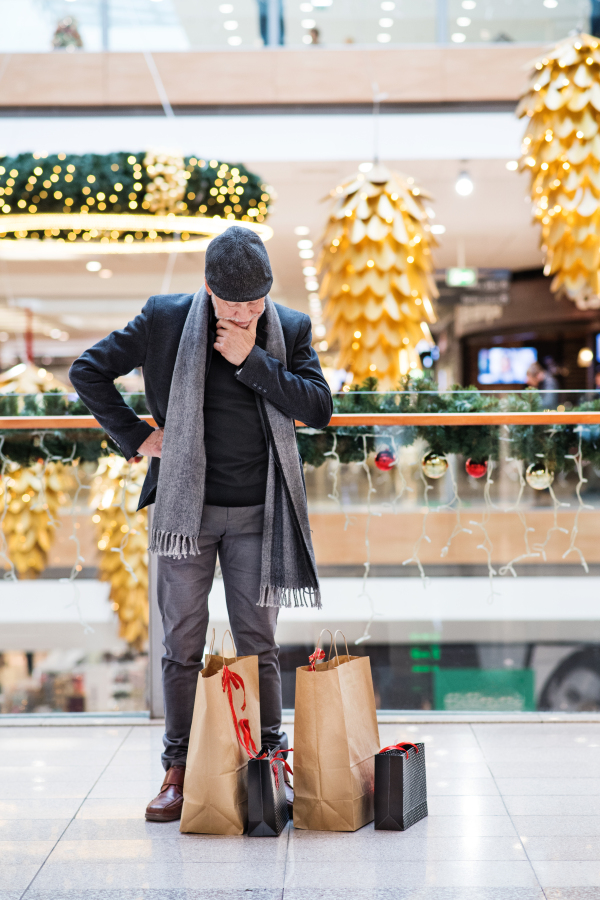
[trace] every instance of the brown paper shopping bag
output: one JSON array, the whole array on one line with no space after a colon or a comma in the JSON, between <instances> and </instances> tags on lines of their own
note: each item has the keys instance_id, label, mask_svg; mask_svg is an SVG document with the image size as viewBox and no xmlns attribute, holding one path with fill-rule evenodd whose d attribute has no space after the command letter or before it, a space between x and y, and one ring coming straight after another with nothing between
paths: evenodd
<instances>
[{"instance_id":1,"label":"brown paper shopping bag","mask_svg":"<svg viewBox=\"0 0 600 900\"><path fill-rule=\"evenodd\" d=\"M320 637L310 665L297 669L294 738L294 804L293 821L296 828L333 831L354 831L374 819L374 757L380 746L369 657L350 656L346 647L346 656L338 656L336 647L334 657L325 662L317 662L325 656L319 646Z\"/></svg>"},{"instance_id":2,"label":"brown paper shopping bag","mask_svg":"<svg viewBox=\"0 0 600 900\"><path fill-rule=\"evenodd\" d=\"M181 832L205 833L229 835L242 834L247 826L247 767L249 756L257 753L256 740L260 749L260 719L258 665L258 656L237 657L234 646L232 658L213 655L214 633L213 642L205 662L205 668L199 673L183 791L184 799L180 828Z\"/></svg>"}]
</instances>

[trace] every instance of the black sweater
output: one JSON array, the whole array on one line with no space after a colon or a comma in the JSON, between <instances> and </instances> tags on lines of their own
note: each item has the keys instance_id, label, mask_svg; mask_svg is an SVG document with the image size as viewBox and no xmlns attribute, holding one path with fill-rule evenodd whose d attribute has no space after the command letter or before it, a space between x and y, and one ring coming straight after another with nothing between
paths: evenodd
<instances>
[{"instance_id":1,"label":"black sweater","mask_svg":"<svg viewBox=\"0 0 600 900\"><path fill-rule=\"evenodd\" d=\"M254 391L236 378L236 373L240 367L229 362L213 347L205 386L204 409L204 432L206 456L206 471L205 504L228 507L254 506L264 503L265 497L268 462L267 445ZM209 328L209 345L213 345L216 338L216 318L212 312ZM266 335L258 320L256 344L264 348Z\"/></svg>"}]
</instances>

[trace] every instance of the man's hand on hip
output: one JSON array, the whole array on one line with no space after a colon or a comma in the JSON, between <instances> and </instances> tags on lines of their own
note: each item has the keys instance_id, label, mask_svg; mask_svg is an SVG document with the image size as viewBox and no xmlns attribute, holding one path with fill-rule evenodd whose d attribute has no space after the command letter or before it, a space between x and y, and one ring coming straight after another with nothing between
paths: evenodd
<instances>
[{"instance_id":1,"label":"man's hand on hip","mask_svg":"<svg viewBox=\"0 0 600 900\"><path fill-rule=\"evenodd\" d=\"M232 365L240 365L245 361L255 344L256 338L257 318L254 318L246 329L229 320L217 320L217 337L214 346Z\"/></svg>"},{"instance_id":2,"label":"man's hand on hip","mask_svg":"<svg viewBox=\"0 0 600 900\"><path fill-rule=\"evenodd\" d=\"M138 455L141 456L156 457L160 458L162 454L162 447L164 432L164 428L161 427L154 430L138 449ZM136 460L136 456L127 461L131 463Z\"/></svg>"}]
</instances>

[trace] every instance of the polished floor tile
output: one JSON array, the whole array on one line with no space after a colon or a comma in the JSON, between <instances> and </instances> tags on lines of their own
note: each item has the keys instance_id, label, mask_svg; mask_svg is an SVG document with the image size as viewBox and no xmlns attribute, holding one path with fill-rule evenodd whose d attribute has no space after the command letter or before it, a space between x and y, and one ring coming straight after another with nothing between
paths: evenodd
<instances>
[{"instance_id":1,"label":"polished floor tile","mask_svg":"<svg viewBox=\"0 0 600 900\"><path fill-rule=\"evenodd\" d=\"M538 887L538 882L528 861L406 861L398 862L388 858L385 865L374 866L370 860L357 860L353 858L352 863L323 860L319 862L314 860L288 861L285 877L285 887L300 887L318 889L320 885L329 884L350 889L358 885L364 888L418 887L422 885L444 887Z\"/></svg>"},{"instance_id":2,"label":"polished floor tile","mask_svg":"<svg viewBox=\"0 0 600 900\"><path fill-rule=\"evenodd\" d=\"M0 843L6 841L57 841L68 826L71 819L66 817L55 819L0 819Z\"/></svg>"},{"instance_id":3,"label":"polished floor tile","mask_svg":"<svg viewBox=\"0 0 600 900\"><path fill-rule=\"evenodd\" d=\"M0 884L3 890L17 890L24 891L29 885L38 872L38 865L21 863L15 864L5 864L0 858Z\"/></svg>"},{"instance_id":4,"label":"polished floor tile","mask_svg":"<svg viewBox=\"0 0 600 900\"><path fill-rule=\"evenodd\" d=\"M491 815L506 816L507 811L502 798L498 796L470 796L466 795L452 796L435 796L428 796L428 808L430 816L462 815L469 816Z\"/></svg>"},{"instance_id":5,"label":"polished floor tile","mask_svg":"<svg viewBox=\"0 0 600 900\"><path fill-rule=\"evenodd\" d=\"M595 887L600 897L600 861L533 861L532 865L541 886L563 887Z\"/></svg>"},{"instance_id":6,"label":"polished floor tile","mask_svg":"<svg viewBox=\"0 0 600 900\"><path fill-rule=\"evenodd\" d=\"M29 841L0 841L0 865L19 865L28 863L41 865L52 850L56 843L52 840L42 841L27 840Z\"/></svg>"},{"instance_id":7,"label":"polished floor tile","mask_svg":"<svg viewBox=\"0 0 600 900\"><path fill-rule=\"evenodd\" d=\"M536 836L580 836L589 837L600 836L600 816L559 815L559 816L537 815L533 816L511 816L515 828L519 835L527 837Z\"/></svg>"},{"instance_id":8,"label":"polished floor tile","mask_svg":"<svg viewBox=\"0 0 600 900\"><path fill-rule=\"evenodd\" d=\"M52 863L76 861L106 862L145 862L171 864L184 863L237 863L243 866L246 862L285 863L289 836L285 833L277 839L270 840L268 850L263 841L251 838L207 835L194 835L185 840L157 835L153 838L131 839L61 841L52 855Z\"/></svg>"},{"instance_id":9,"label":"polished floor tile","mask_svg":"<svg viewBox=\"0 0 600 900\"><path fill-rule=\"evenodd\" d=\"M46 819L63 819L75 815L83 800L77 798L67 798L49 799L41 797L33 799L5 800L0 798L0 819L25 819L29 818Z\"/></svg>"},{"instance_id":10,"label":"polished floor tile","mask_svg":"<svg viewBox=\"0 0 600 900\"><path fill-rule=\"evenodd\" d=\"M36 889L61 891L70 890L81 890L92 885L97 889L135 888L172 889L201 887L205 890L212 888L231 889L267 888L272 889L281 888L286 864L273 862L268 855L259 863L248 859L243 866L236 862L221 863L205 862L170 862L166 863L94 861L47 862L36 878Z\"/></svg>"},{"instance_id":11,"label":"polished floor tile","mask_svg":"<svg viewBox=\"0 0 600 900\"><path fill-rule=\"evenodd\" d=\"M600 777L553 778L543 777L519 777L517 778L496 778L496 784L501 795L528 796L532 795L565 796L581 796L600 795Z\"/></svg>"},{"instance_id":12,"label":"polished floor tile","mask_svg":"<svg viewBox=\"0 0 600 900\"><path fill-rule=\"evenodd\" d=\"M520 840L515 837L431 837L413 837L410 830L404 833L375 831L365 828L354 834L343 835L339 834L291 831L288 855L290 860L319 860L325 858L329 861L342 862L349 859L378 861L385 864L387 860L402 861L477 861L526 860L526 853Z\"/></svg>"},{"instance_id":13,"label":"polished floor tile","mask_svg":"<svg viewBox=\"0 0 600 900\"><path fill-rule=\"evenodd\" d=\"M600 816L600 796L583 796L579 795L566 798L562 796L505 796L501 799L506 803L506 808L511 816L535 815L556 816ZM435 798L439 800L443 798Z\"/></svg>"},{"instance_id":14,"label":"polished floor tile","mask_svg":"<svg viewBox=\"0 0 600 900\"><path fill-rule=\"evenodd\" d=\"M448 778L429 772L427 775L427 782L428 796L499 796L500 793L496 784L491 777L474 779L468 778Z\"/></svg>"},{"instance_id":15,"label":"polished floor tile","mask_svg":"<svg viewBox=\"0 0 600 900\"><path fill-rule=\"evenodd\" d=\"M54 890L36 890L35 885L26 894L24 900L283 900L283 889L245 888L234 889L204 888L200 885L187 889L122 888L110 889L63 889L58 892ZM5 900L21 900L20 896L7 898ZM530 900L530 897L516 898L513 900ZM0 900L5 899L0 891Z\"/></svg>"},{"instance_id":16,"label":"polished floor tile","mask_svg":"<svg viewBox=\"0 0 600 900\"><path fill-rule=\"evenodd\" d=\"M600 836L583 838L579 836L564 835L552 837L531 836L523 838L523 844L530 860L543 861L600 861ZM599 897L600 895L600 883L599 885Z\"/></svg>"}]
</instances>

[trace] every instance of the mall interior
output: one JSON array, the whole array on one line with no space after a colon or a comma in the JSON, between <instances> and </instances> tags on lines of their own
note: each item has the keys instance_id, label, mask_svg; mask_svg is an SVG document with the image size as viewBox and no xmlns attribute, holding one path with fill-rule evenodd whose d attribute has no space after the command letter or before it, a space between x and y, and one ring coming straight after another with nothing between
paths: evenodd
<instances>
[{"instance_id":1,"label":"mall interior","mask_svg":"<svg viewBox=\"0 0 600 900\"><path fill-rule=\"evenodd\" d=\"M599 900L600 891L600 1L590 0L0 0L0 603L0 900L415 900ZM282 608L277 623L284 728L301 776L308 747L319 748L311 783L323 808L343 801L327 796L330 759L363 819L307 826L297 810L270 842L250 841L251 826L180 830L180 821L147 821L144 810L163 780L163 628L158 602L157 556L147 552L155 507L137 508L149 458L127 459L76 393L69 368L83 352L136 318L151 296L196 294L202 287L207 246L233 224L262 238L273 268L272 301L310 318L312 348L333 396L333 418L323 429L295 421L322 604ZM384 835L378 812L379 749L404 744L399 801L407 810L417 766L428 803L414 825ZM309 738L300 687L320 642L333 661L315 679L338 678ZM109 376L137 417L157 425L144 392L144 360L133 357ZM249 804L249 767L234 709L219 690L240 810ZM209 633L223 658L229 622L224 577L218 561L209 601ZM367 700L341 675L353 667L368 675ZM337 704L345 710L337 739L328 737ZM367 719L379 736L368 754Z\"/></svg>"}]
</instances>

